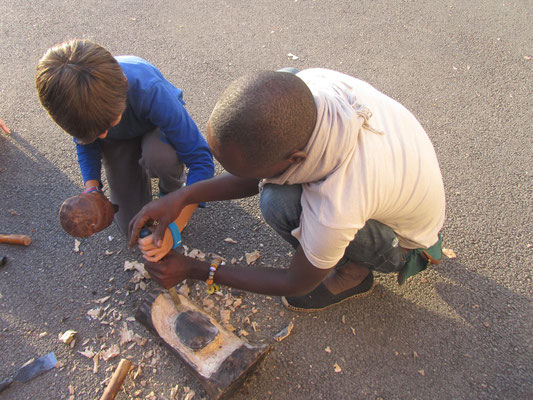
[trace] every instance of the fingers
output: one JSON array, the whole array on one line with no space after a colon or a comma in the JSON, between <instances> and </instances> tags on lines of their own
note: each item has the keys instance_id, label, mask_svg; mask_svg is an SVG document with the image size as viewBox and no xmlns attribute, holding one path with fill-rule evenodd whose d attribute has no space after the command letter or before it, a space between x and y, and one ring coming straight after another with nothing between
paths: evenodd
<instances>
[{"instance_id":1,"label":"fingers","mask_svg":"<svg viewBox=\"0 0 533 400\"><path fill-rule=\"evenodd\" d=\"M147 254L150 252L159 251L159 247L158 249L150 240L150 242L145 244L139 244L138 246L139 250L144 254L151 255L153 254Z\"/></svg>"},{"instance_id":2,"label":"fingers","mask_svg":"<svg viewBox=\"0 0 533 400\"><path fill-rule=\"evenodd\" d=\"M162 263L156 263L150 262L145 265L148 272L153 280L157 282L160 285L167 289L174 286L169 280L167 274L166 268L164 267Z\"/></svg>"},{"instance_id":3,"label":"fingers","mask_svg":"<svg viewBox=\"0 0 533 400\"><path fill-rule=\"evenodd\" d=\"M149 215L141 215L143 211L142 209L130 222L128 230L130 235L129 246L132 247L136 244L139 238L139 232L150 219Z\"/></svg>"},{"instance_id":4,"label":"fingers","mask_svg":"<svg viewBox=\"0 0 533 400\"><path fill-rule=\"evenodd\" d=\"M166 229L168 228L169 222L167 222L159 221L161 222L157 225L155 230L153 234L153 240L154 244L158 247L161 247L165 233Z\"/></svg>"},{"instance_id":5,"label":"fingers","mask_svg":"<svg viewBox=\"0 0 533 400\"><path fill-rule=\"evenodd\" d=\"M157 262L161 260L166 254L165 252L160 249L156 248L148 251L143 251L143 258L148 261L151 262Z\"/></svg>"},{"instance_id":6,"label":"fingers","mask_svg":"<svg viewBox=\"0 0 533 400\"><path fill-rule=\"evenodd\" d=\"M147 261L152 262L157 262L164 257L164 255L167 253L156 247L153 243L152 238L153 240L153 234L144 238L138 240L138 247L143 254L143 258Z\"/></svg>"},{"instance_id":7,"label":"fingers","mask_svg":"<svg viewBox=\"0 0 533 400\"><path fill-rule=\"evenodd\" d=\"M162 272L156 263L152 264L150 262L145 265L146 269L150 275L151 279L152 279L158 283L161 284Z\"/></svg>"}]
</instances>

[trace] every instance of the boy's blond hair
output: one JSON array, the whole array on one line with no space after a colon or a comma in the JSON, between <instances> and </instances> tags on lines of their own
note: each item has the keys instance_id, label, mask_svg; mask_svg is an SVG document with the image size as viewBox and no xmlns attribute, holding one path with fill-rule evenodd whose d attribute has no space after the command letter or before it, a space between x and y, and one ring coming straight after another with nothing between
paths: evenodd
<instances>
[{"instance_id":1,"label":"boy's blond hair","mask_svg":"<svg viewBox=\"0 0 533 400\"><path fill-rule=\"evenodd\" d=\"M127 81L120 66L114 57L103 47L89 40L81 39L75 39L50 47L36 66L36 88L41 102L55 122L68 133L76 138L82 143L89 143L108 130L117 119L125 111L128 86Z\"/></svg>"}]
</instances>

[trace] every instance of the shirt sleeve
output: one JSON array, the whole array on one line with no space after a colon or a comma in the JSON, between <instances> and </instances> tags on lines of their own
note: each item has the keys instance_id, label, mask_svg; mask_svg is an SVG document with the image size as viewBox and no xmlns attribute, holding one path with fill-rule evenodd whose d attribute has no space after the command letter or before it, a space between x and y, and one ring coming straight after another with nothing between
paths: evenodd
<instances>
[{"instance_id":1,"label":"shirt sleeve","mask_svg":"<svg viewBox=\"0 0 533 400\"><path fill-rule=\"evenodd\" d=\"M189 169L187 176L187 185L210 178L214 176L214 165L213 158L207 143L195 123L186 110L181 99L181 92L169 83L156 82L143 95L142 105L143 117L149 120L158 127L168 141L175 149L179 158Z\"/></svg>"},{"instance_id":2,"label":"shirt sleeve","mask_svg":"<svg viewBox=\"0 0 533 400\"><path fill-rule=\"evenodd\" d=\"M95 142L85 145L80 144L74 139L76 145L77 157L81 172L83 181L84 183L90 180L96 180L101 183L101 155L100 146L97 139Z\"/></svg>"}]
</instances>

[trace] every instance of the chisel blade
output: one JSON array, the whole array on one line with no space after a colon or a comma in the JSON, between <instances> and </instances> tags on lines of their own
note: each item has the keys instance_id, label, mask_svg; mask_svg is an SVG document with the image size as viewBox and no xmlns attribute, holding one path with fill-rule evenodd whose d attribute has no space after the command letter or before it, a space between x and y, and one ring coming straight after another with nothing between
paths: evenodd
<instances>
[{"instance_id":1,"label":"chisel blade","mask_svg":"<svg viewBox=\"0 0 533 400\"><path fill-rule=\"evenodd\" d=\"M14 382L15 381L25 382L55 367L57 360L55 355L52 351L46 355L35 360L20 368L19 370L13 378Z\"/></svg>"}]
</instances>

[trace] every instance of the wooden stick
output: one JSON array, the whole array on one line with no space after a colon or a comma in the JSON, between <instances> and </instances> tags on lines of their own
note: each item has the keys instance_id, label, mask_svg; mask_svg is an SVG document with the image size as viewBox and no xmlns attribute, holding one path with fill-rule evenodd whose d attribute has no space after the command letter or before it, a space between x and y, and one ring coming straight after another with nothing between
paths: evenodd
<instances>
[{"instance_id":1,"label":"wooden stick","mask_svg":"<svg viewBox=\"0 0 533 400\"><path fill-rule=\"evenodd\" d=\"M13 244L20 245L29 246L31 242L31 238L29 236L25 235L17 235L13 234L11 235L0 235L0 243Z\"/></svg>"},{"instance_id":2,"label":"wooden stick","mask_svg":"<svg viewBox=\"0 0 533 400\"><path fill-rule=\"evenodd\" d=\"M100 400L113 400L116 396L120 389L131 367L131 362L126 359L121 359L120 363L119 363L117 368L113 374L110 381L103 394Z\"/></svg>"}]
</instances>

